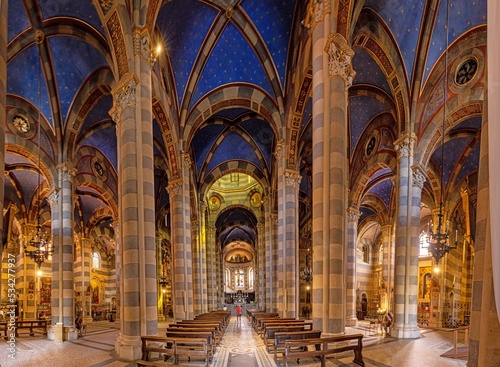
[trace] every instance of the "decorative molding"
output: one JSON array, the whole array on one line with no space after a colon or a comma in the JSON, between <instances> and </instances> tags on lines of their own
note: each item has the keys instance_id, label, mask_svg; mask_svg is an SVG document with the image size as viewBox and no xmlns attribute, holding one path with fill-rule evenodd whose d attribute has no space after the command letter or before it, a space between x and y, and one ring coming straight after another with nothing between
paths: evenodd
<instances>
[{"instance_id":1,"label":"decorative molding","mask_svg":"<svg viewBox=\"0 0 500 367\"><path fill-rule=\"evenodd\" d=\"M281 160L283 158L284 152L284 147L285 143L282 141L281 141L276 144L276 148L274 154L277 160Z\"/></svg>"},{"instance_id":2,"label":"decorative molding","mask_svg":"<svg viewBox=\"0 0 500 367\"><path fill-rule=\"evenodd\" d=\"M69 182L73 182L74 177L76 176L77 170L78 169L74 168L71 164L65 163L57 166L58 173L59 177L59 182L65 182L63 181Z\"/></svg>"},{"instance_id":3,"label":"decorative molding","mask_svg":"<svg viewBox=\"0 0 500 367\"><path fill-rule=\"evenodd\" d=\"M353 79L356 73L352 68L352 58L354 55L354 51L350 48L345 39L340 33L335 33L329 35L325 48L325 51L329 57L328 65L330 78L335 76L339 76L343 78L345 82L345 88L348 89L352 84Z\"/></svg>"},{"instance_id":4,"label":"decorative molding","mask_svg":"<svg viewBox=\"0 0 500 367\"><path fill-rule=\"evenodd\" d=\"M51 207L59 202L59 197L60 187L54 187L54 188L47 198L51 205Z\"/></svg>"},{"instance_id":5,"label":"decorative molding","mask_svg":"<svg viewBox=\"0 0 500 367\"><path fill-rule=\"evenodd\" d=\"M151 65L155 62L158 55L156 53L153 49L151 45L151 38L149 34L146 30L134 29L133 34L133 49L134 55L139 55L141 59L148 61Z\"/></svg>"},{"instance_id":6,"label":"decorative molding","mask_svg":"<svg viewBox=\"0 0 500 367\"><path fill-rule=\"evenodd\" d=\"M181 153L182 164L184 169L189 170L193 163L189 154L190 153Z\"/></svg>"}]
</instances>

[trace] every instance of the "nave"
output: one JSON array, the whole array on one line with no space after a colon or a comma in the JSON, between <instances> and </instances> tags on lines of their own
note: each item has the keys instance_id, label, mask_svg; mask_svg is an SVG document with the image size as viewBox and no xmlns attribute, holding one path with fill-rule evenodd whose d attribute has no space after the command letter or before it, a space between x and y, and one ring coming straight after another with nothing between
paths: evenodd
<instances>
[{"instance_id":1,"label":"nave","mask_svg":"<svg viewBox=\"0 0 500 367\"><path fill-rule=\"evenodd\" d=\"M116 324L105 321L89 323L85 335L74 342L55 343L37 335L32 337L25 334L16 339L17 347L16 359L7 358L6 344L2 343L0 350L0 367L53 367L57 366L72 367L136 367L135 362L125 362L118 359L114 350L114 344L119 332ZM360 333L364 335L363 342L363 358L367 367L464 367L467 361L439 356L453 348L453 333L442 330L423 329L421 338L413 340L402 340L385 336L380 333L370 332L367 323L361 321L356 328L345 328L348 334ZM271 353L266 352L262 339L256 334L247 318L242 316L241 325L237 322L236 317L232 316L223 338L209 367L282 367L281 360L276 364ZM326 367L340 366L345 367L357 366L352 362L353 354L347 353L337 355L337 360L331 357L327 358ZM200 367L204 365L203 361L180 360L177 366L184 367ZM299 367L308 367L319 366L320 362L306 359L300 361ZM167 326L172 320L168 320L159 323L159 334L163 334ZM464 340L461 333L459 341ZM293 367L298 365L292 363Z\"/></svg>"}]
</instances>

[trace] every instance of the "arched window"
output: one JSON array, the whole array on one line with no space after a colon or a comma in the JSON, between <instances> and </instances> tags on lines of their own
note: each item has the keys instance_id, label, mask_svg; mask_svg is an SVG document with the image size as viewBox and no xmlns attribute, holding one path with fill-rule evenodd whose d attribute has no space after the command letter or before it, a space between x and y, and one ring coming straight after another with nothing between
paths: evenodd
<instances>
[{"instance_id":1,"label":"arched window","mask_svg":"<svg viewBox=\"0 0 500 367\"><path fill-rule=\"evenodd\" d=\"M94 251L92 257L92 267L96 269L100 269L101 265L101 259L100 254L96 251Z\"/></svg>"},{"instance_id":2,"label":"arched window","mask_svg":"<svg viewBox=\"0 0 500 367\"><path fill-rule=\"evenodd\" d=\"M429 237L427 233L423 231L422 232L419 239L420 246L419 255L420 256L428 256L429 254L428 250L429 246Z\"/></svg>"},{"instance_id":3,"label":"arched window","mask_svg":"<svg viewBox=\"0 0 500 367\"><path fill-rule=\"evenodd\" d=\"M363 260L364 261L362 262L369 263L369 247L367 245L363 245L362 250Z\"/></svg>"}]
</instances>

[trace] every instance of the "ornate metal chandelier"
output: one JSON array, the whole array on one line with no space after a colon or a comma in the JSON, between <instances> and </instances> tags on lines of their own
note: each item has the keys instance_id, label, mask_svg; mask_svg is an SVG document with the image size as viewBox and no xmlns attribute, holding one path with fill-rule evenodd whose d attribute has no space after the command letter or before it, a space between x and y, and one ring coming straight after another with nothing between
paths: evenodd
<instances>
[{"instance_id":1,"label":"ornate metal chandelier","mask_svg":"<svg viewBox=\"0 0 500 367\"><path fill-rule=\"evenodd\" d=\"M449 246L449 232L448 228L444 229L443 226L443 206L441 201L438 216L437 214L438 220L436 231L431 230L428 241L429 241L429 245L428 249L429 253L433 256L437 264L439 264L440 259L447 253L451 250L457 248L458 243L456 235L453 246Z\"/></svg>"},{"instance_id":2,"label":"ornate metal chandelier","mask_svg":"<svg viewBox=\"0 0 500 367\"><path fill-rule=\"evenodd\" d=\"M434 228L432 225L428 240L429 244L428 249L429 253L433 256L437 264L439 264L440 259L444 257L450 250L457 248L458 243L456 234L453 246L449 246L449 233L448 226L443 228L444 222L443 206L444 190L444 153L446 112L447 91L446 91L448 75L448 36L449 38L448 30L449 18L448 3L447 1L446 22L446 44L444 65L445 67L443 83L443 112L442 131L441 154L441 182L440 197L441 195L439 211L437 218L437 226L434 232Z\"/></svg>"},{"instance_id":3,"label":"ornate metal chandelier","mask_svg":"<svg viewBox=\"0 0 500 367\"><path fill-rule=\"evenodd\" d=\"M24 252L27 256L33 260L38 266L40 268L41 264L51 256L52 256L53 250L52 244L48 236L44 236L42 232L42 228L40 224L40 218L38 215L37 221L36 232L32 236L30 240L25 240L23 244Z\"/></svg>"},{"instance_id":4,"label":"ornate metal chandelier","mask_svg":"<svg viewBox=\"0 0 500 367\"><path fill-rule=\"evenodd\" d=\"M52 256L53 250L52 244L49 236L44 234L42 231L42 227L40 223L40 216L41 200L40 196L41 172L41 160L40 155L41 147L40 149L41 141L40 137L41 121L40 107L38 109L38 130L37 134L38 146L38 187L37 185L38 193L38 210L36 230L31 236L30 240L24 239L23 244L24 253L35 262L40 269L42 263L47 260ZM41 71L39 69L38 88L39 107L41 104ZM41 65L39 63L39 67L41 70Z\"/></svg>"}]
</instances>

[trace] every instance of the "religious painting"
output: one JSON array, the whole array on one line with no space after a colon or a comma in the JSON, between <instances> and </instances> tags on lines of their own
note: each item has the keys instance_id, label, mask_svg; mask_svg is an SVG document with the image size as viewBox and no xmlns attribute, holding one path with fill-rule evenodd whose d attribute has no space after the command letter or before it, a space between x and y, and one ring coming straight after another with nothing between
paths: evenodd
<instances>
[{"instance_id":1,"label":"religious painting","mask_svg":"<svg viewBox=\"0 0 500 367\"><path fill-rule=\"evenodd\" d=\"M93 288L92 297L92 303L95 304L99 304L99 287L97 286Z\"/></svg>"},{"instance_id":2,"label":"religious painting","mask_svg":"<svg viewBox=\"0 0 500 367\"><path fill-rule=\"evenodd\" d=\"M428 267L420 267L419 272L419 298L429 300L431 295L432 279L432 269L429 265Z\"/></svg>"},{"instance_id":3,"label":"religious painting","mask_svg":"<svg viewBox=\"0 0 500 367\"><path fill-rule=\"evenodd\" d=\"M40 290L40 303L51 303L51 278L49 277L43 277L39 280L41 281Z\"/></svg>"}]
</instances>

